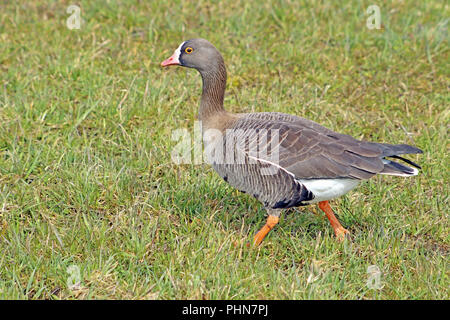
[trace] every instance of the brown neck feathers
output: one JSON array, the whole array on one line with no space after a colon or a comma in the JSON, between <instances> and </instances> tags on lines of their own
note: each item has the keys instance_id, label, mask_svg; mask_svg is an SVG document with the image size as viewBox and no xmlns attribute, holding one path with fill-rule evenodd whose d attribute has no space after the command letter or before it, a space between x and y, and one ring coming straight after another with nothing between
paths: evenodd
<instances>
[{"instance_id":1,"label":"brown neck feathers","mask_svg":"<svg viewBox=\"0 0 450 320\"><path fill-rule=\"evenodd\" d=\"M225 111L223 105L226 83L227 75L224 63L221 58L216 65L212 67L207 70L199 70L202 77L203 87L201 100L199 114L199 118L201 121L205 121L213 116Z\"/></svg>"}]
</instances>

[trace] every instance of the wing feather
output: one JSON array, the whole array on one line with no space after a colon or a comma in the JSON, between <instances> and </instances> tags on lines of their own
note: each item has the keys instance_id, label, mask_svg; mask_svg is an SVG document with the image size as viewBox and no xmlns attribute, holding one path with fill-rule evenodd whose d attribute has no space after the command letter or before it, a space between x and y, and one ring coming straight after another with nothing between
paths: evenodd
<instances>
[{"instance_id":1,"label":"wing feather","mask_svg":"<svg viewBox=\"0 0 450 320\"><path fill-rule=\"evenodd\" d=\"M243 133L251 136L252 144L246 148L246 152L252 152L259 155L258 150L276 150L278 154L278 164L299 179L339 178L367 179L376 174L382 172L384 168L383 157L394 155L403 150L407 153L417 153L417 148L405 145L391 145L360 141L348 135L340 134L307 119L281 113L253 113L243 115L234 125L231 130L241 129ZM278 141L273 134L269 139L258 140L255 136L255 130L270 132L277 130ZM263 153L261 160L267 152ZM270 160L273 161L273 154Z\"/></svg>"}]
</instances>

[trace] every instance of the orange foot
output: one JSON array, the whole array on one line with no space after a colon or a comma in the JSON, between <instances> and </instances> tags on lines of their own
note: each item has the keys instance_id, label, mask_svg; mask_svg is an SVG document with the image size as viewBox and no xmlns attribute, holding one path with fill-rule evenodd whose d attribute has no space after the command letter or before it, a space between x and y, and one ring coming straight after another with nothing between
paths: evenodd
<instances>
[{"instance_id":1,"label":"orange foot","mask_svg":"<svg viewBox=\"0 0 450 320\"><path fill-rule=\"evenodd\" d=\"M278 222L280 217L272 215L269 214L268 218L266 223L260 231L255 235L253 243L257 246L261 244L262 241L269 232L269 231L273 229Z\"/></svg>"},{"instance_id":2,"label":"orange foot","mask_svg":"<svg viewBox=\"0 0 450 320\"><path fill-rule=\"evenodd\" d=\"M348 237L350 234L350 232L346 229L341 226L334 229L334 230L337 240L341 242L345 240L346 236Z\"/></svg>"},{"instance_id":3,"label":"orange foot","mask_svg":"<svg viewBox=\"0 0 450 320\"><path fill-rule=\"evenodd\" d=\"M319 203L319 207L326 215L335 233L336 237L338 241L343 241L347 235L351 233L343 227L337 219L334 214L328 202L329 201L322 201L320 202Z\"/></svg>"}]
</instances>

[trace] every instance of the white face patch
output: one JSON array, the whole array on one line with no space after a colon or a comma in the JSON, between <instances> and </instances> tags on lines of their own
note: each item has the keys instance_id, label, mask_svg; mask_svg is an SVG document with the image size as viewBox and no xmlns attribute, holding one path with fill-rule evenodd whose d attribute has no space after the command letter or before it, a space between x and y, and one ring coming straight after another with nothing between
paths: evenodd
<instances>
[{"instance_id":1,"label":"white face patch","mask_svg":"<svg viewBox=\"0 0 450 320\"><path fill-rule=\"evenodd\" d=\"M183 45L184 45L186 41L184 42L182 42L179 47L175 50L173 56L175 60L174 61L178 63L180 63L179 60L179 58L181 54L181 49Z\"/></svg>"}]
</instances>

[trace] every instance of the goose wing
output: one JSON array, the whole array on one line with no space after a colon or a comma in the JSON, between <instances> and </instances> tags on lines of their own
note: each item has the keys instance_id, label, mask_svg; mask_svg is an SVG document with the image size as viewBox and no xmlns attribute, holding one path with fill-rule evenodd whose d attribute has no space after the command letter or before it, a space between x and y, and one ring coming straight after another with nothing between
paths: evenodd
<instances>
[{"instance_id":1,"label":"goose wing","mask_svg":"<svg viewBox=\"0 0 450 320\"><path fill-rule=\"evenodd\" d=\"M274 163L290 173L298 179L315 179L338 178L368 179L378 173L383 173L386 161L383 157L409 153L421 153L420 149L406 145L396 145L384 144L361 141L347 135L337 133L312 121L303 118L281 113L254 113L242 115L231 128L246 153L259 160Z\"/></svg>"}]
</instances>

